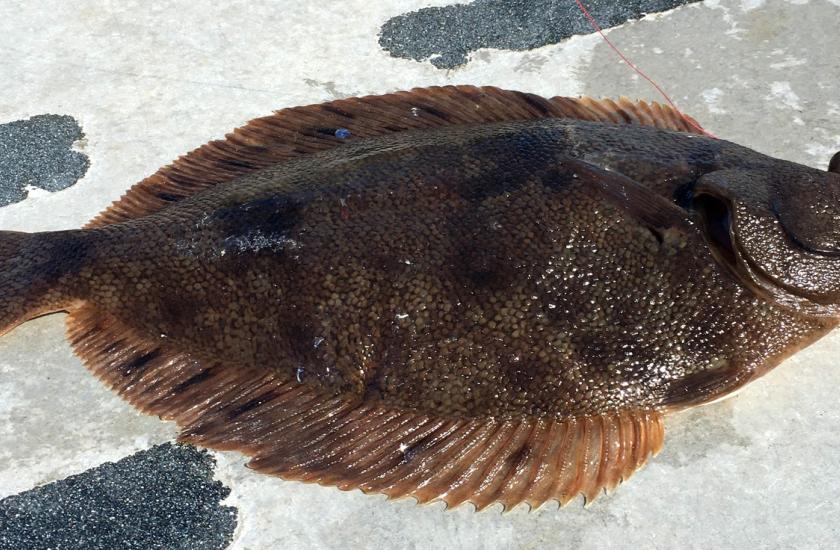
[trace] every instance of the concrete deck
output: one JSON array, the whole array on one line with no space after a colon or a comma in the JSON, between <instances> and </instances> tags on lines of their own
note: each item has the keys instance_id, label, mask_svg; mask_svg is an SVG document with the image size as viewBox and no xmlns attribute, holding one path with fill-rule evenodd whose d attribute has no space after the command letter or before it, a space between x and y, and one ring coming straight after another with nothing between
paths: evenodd
<instances>
[{"instance_id":1,"label":"concrete deck","mask_svg":"<svg viewBox=\"0 0 840 550\"><path fill-rule=\"evenodd\" d=\"M728 400L668 418L665 450L627 483L584 510L581 499L558 511L554 505L529 513L523 507L502 515L497 507L476 515L468 506L446 512L441 505L423 506L259 476L245 469L241 455L173 448L174 426L139 414L99 384L73 356L65 340L62 314L31 321L0 339L0 500L0 548L562 548L828 548L840 543L840 401L840 334L834 333ZM542 1L523 11L523 24L505 27L499 36L466 38L455 49L421 50L424 29L440 23L438 11L410 19L415 27L382 47L379 34L392 19L424 7L447 7L451 0L354 0L293 3L264 0L221 2L130 1L116 2L0 2L0 7L0 157L0 229L36 231L79 227L137 181L183 153L274 109L343 97L448 83L489 84L547 95L658 97L593 33L565 38L544 30L571 24L555 3ZM775 156L823 168L840 145L839 0L705 0L614 27L608 36L669 91L681 108L719 136ZM504 20L503 3L482 1L446 13L461 24L494 29L493 18ZM623 3L591 0L605 18ZM421 58L433 51L437 64Z\"/></svg>"}]
</instances>

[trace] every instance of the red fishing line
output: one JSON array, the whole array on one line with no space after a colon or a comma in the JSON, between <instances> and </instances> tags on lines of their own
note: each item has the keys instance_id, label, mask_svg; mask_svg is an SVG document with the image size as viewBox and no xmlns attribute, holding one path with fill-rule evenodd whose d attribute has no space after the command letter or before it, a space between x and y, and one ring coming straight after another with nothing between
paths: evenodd
<instances>
[{"instance_id":1,"label":"red fishing line","mask_svg":"<svg viewBox=\"0 0 840 550\"><path fill-rule=\"evenodd\" d=\"M697 130L710 137L717 138L715 136L701 127L694 121L680 110L669 96L653 79L648 76L637 66L626 57L619 48L612 43L600 27L595 19L586 8L581 0L575 0L579 8L592 27L619 57L638 74L652 85L673 109L682 116L685 121Z\"/></svg>"}]
</instances>

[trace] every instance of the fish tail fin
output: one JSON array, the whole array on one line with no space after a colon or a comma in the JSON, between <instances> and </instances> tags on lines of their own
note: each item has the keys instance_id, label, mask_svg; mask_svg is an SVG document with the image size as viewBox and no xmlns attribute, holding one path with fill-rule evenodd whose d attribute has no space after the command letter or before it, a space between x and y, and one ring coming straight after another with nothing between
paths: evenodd
<instances>
[{"instance_id":1,"label":"fish tail fin","mask_svg":"<svg viewBox=\"0 0 840 550\"><path fill-rule=\"evenodd\" d=\"M71 295L65 290L67 275L80 258L77 231L68 231L37 233L30 233L10 231L0 231L0 335L4 334L25 321L44 314L64 309L73 302Z\"/></svg>"}]
</instances>

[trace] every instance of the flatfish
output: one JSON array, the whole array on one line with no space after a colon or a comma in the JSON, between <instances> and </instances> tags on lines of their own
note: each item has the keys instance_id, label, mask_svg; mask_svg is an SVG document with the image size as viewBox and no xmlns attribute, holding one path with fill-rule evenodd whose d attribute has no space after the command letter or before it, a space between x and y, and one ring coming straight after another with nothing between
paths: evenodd
<instances>
[{"instance_id":1,"label":"flatfish","mask_svg":"<svg viewBox=\"0 0 840 550\"><path fill-rule=\"evenodd\" d=\"M662 447L664 414L721 398L834 329L840 312L840 156L824 171L773 158L704 134L692 120L665 106L642 102L543 97L489 87L453 86L350 99L283 110L249 124L186 155L138 184L83 229L43 233L0 232L0 329L4 332L37 315L66 310L72 348L96 376L138 409L179 423L182 442L250 454L253 469L285 478L458 505L565 503L582 493L588 502L628 477Z\"/></svg>"}]
</instances>

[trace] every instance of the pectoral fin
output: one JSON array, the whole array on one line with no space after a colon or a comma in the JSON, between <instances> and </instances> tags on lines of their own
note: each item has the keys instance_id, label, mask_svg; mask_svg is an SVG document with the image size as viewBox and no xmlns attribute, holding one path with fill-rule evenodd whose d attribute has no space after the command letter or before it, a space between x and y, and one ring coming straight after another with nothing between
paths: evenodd
<instances>
[{"instance_id":1,"label":"pectoral fin","mask_svg":"<svg viewBox=\"0 0 840 550\"><path fill-rule=\"evenodd\" d=\"M571 172L574 178L578 178L593 189L602 194L605 199L647 225L658 228L679 227L690 227L690 218L684 210L666 198L659 195L630 178L620 173L608 170L587 162L575 159L563 162L563 168Z\"/></svg>"}]
</instances>

